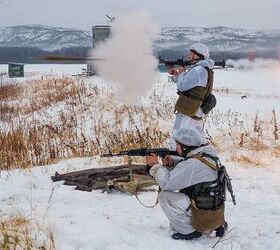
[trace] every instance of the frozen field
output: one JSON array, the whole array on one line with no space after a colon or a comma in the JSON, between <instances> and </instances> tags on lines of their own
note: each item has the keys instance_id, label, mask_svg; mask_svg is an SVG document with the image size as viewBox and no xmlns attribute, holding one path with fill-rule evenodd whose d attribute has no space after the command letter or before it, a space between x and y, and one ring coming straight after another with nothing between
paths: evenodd
<instances>
[{"instance_id":1,"label":"frozen field","mask_svg":"<svg viewBox=\"0 0 280 250\"><path fill-rule=\"evenodd\" d=\"M40 166L25 170L2 171L0 181L0 213L2 217L19 214L29 218L35 223L35 227L40 227L42 233L37 235L38 246L46 239L49 232L53 233L56 249L62 250L127 250L132 249L147 250L194 249L198 250L211 249L218 239L211 235L191 242L175 241L170 238L168 232L168 222L159 205L151 209L144 208L132 195L120 193L109 194L98 191L89 192L73 191L74 187L65 186L60 182L53 183L50 178L56 171L60 173L96 167L103 167L120 163L121 159L116 159L115 163L101 159L97 156L92 158L78 158L61 161L56 164L45 166ZM276 61L264 61L258 60L252 63L245 61L233 62L238 68L234 69L216 70L215 75L214 91L217 96L218 103L212 118L207 122L206 126L211 136L219 135L218 140L224 146L219 148L220 155L228 169L236 196L237 206L232 205L229 195L226 204L226 217L231 231L214 249L251 250L280 249L280 186L279 139L272 143L270 148L263 151L251 151L247 148L241 150L244 155L249 156L253 159L251 163L238 161L232 156L240 153L237 149L230 147L231 141L226 134L235 132L239 127L228 127L227 120L218 123L215 117L228 115L240 120L245 128L252 126L257 113L264 123L270 123L274 109L278 125L280 114L280 63ZM86 65L63 65L26 65L26 77L20 80L23 84L27 80L51 75L64 77L79 74ZM152 87L164 103L176 97L176 88L173 83L169 83L167 74L159 74ZM152 192L140 193L140 199L147 204L153 204L156 199L156 193ZM173 120L169 120L160 126L167 130L171 128ZM0 65L0 74L7 71L7 65ZM95 84L101 80L94 77L86 80ZM8 78L4 75L0 76L0 82L5 83ZM149 101L143 97L143 105L149 105ZM218 133L222 127L224 136ZM253 164L256 158L260 164Z\"/></svg>"}]
</instances>

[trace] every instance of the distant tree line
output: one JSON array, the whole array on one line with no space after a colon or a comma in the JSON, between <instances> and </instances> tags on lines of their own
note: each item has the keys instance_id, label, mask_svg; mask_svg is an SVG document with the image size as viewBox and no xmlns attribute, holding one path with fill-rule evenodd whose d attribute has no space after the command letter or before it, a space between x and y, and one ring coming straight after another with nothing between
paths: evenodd
<instances>
[{"instance_id":1,"label":"distant tree line","mask_svg":"<svg viewBox=\"0 0 280 250\"><path fill-rule=\"evenodd\" d=\"M87 57L89 52L90 48L85 47L81 47L63 48L58 50L52 51L48 51L36 48L28 47L0 47L0 63L3 64L11 62L26 63L49 63L47 62L43 62L39 60L38 61L38 57L46 55L63 55L70 56Z\"/></svg>"},{"instance_id":2,"label":"distant tree line","mask_svg":"<svg viewBox=\"0 0 280 250\"><path fill-rule=\"evenodd\" d=\"M36 48L28 47L0 47L0 63L3 64L11 62L26 63L52 63L54 62L41 61L37 58L44 55L63 55L68 56L87 57L90 49L92 48L87 47L81 47L63 48L58 50L52 51L48 51ZM231 51L215 51L211 53L211 57L216 60L221 60L247 58L249 53L245 51L237 51L239 52ZM168 49L162 49L154 52L157 57L161 56L164 59L170 59L175 60L181 58L183 55L186 60L186 51L181 49L175 49L172 48ZM255 54L256 57L267 58L277 58L280 56L273 50L269 50L265 51L256 51ZM77 61L72 62L77 64ZM59 63L65 63L64 61Z\"/></svg>"}]
</instances>

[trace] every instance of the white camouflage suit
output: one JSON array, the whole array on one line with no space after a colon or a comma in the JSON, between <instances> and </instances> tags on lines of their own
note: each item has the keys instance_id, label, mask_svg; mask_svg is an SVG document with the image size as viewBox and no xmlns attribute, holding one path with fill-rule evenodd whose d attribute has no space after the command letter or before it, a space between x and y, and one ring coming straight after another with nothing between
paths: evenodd
<instances>
[{"instance_id":1,"label":"white camouflage suit","mask_svg":"<svg viewBox=\"0 0 280 250\"><path fill-rule=\"evenodd\" d=\"M192 233L194 230L191 224L191 213L187 210L190 204L189 199L186 194L180 193L177 191L192 186L199 183L213 181L218 178L218 173L207 165L196 159L191 158L175 163L175 167L169 169L158 163L152 166L150 173L156 180L162 190L159 196L159 202L165 214L170 222L171 233L178 232L176 233L187 234ZM213 146L209 145L201 146L203 144L205 139L201 133L198 130L187 128L182 123L180 127L177 123L173 130L173 139L187 146L200 146L188 153L186 157L201 152L217 157L217 154ZM214 164L216 163L211 159L206 159Z\"/></svg>"},{"instance_id":2,"label":"white camouflage suit","mask_svg":"<svg viewBox=\"0 0 280 250\"><path fill-rule=\"evenodd\" d=\"M170 222L170 229L172 234L176 232L183 234L188 234L194 231L191 224L191 216L190 209L187 213L187 208L189 207L190 203L189 199L186 194L181 193L177 191L199 183L213 181L217 179L217 171L215 171L196 159L189 159L179 162L171 171L159 163L155 165L150 169L150 173L156 180L162 190L159 195L159 202L165 214ZM216 156L217 155L214 149L211 145L208 145L191 151L188 155L195 154L199 152L204 152ZM213 163L210 159L206 159Z\"/></svg>"},{"instance_id":3,"label":"white camouflage suit","mask_svg":"<svg viewBox=\"0 0 280 250\"><path fill-rule=\"evenodd\" d=\"M209 67L207 68L212 69L214 65L214 61L211 59L206 59L200 61L191 69L186 72L183 72L177 76L173 78L177 85L177 91L183 92L191 89L197 86L207 87L208 79L208 71L203 67ZM180 113L176 113L176 119L175 117L174 127L185 126L192 129L196 129L200 132L202 137L206 138L204 131L204 120L196 120L184 114ZM198 117L203 117L205 116L201 108L199 108L195 115ZM204 139L204 143L207 141ZM175 143L172 140L171 143Z\"/></svg>"}]
</instances>

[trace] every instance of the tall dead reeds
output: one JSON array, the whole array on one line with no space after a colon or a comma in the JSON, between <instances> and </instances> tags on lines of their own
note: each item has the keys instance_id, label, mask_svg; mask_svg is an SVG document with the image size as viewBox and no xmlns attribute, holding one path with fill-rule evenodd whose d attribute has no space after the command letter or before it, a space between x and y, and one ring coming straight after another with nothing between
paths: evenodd
<instances>
[{"instance_id":1,"label":"tall dead reeds","mask_svg":"<svg viewBox=\"0 0 280 250\"><path fill-rule=\"evenodd\" d=\"M18 167L24 167L49 164L61 159L73 157L88 157L110 150L115 151L135 147L161 146L169 136L168 132L162 132L158 126L158 120L168 117L168 107L164 107L159 111L160 104L158 99L154 98L154 108L149 108L139 105L131 106L115 104L110 89L100 88L96 85L87 83L79 78L45 78L31 81L24 85L23 95L17 97L15 102L11 102L6 97L3 103L11 108L3 110L4 122L0 128L0 169L8 169Z\"/></svg>"},{"instance_id":2,"label":"tall dead reeds","mask_svg":"<svg viewBox=\"0 0 280 250\"><path fill-rule=\"evenodd\" d=\"M109 151L116 152L120 150L143 147L162 147L170 137L169 132L173 122L166 123L166 120L174 120L173 114L174 102L170 101L162 101L162 94L153 93L148 100L150 105L126 105L115 102L110 87L102 87L95 83L87 81L82 78L66 77L62 78L52 77L47 77L37 80L31 80L21 85L2 86L6 93L0 95L0 115L1 119L0 128L0 169L8 169L18 167L25 167L49 164L61 159L73 157L88 157ZM279 140L279 133L275 111L272 112L272 119L270 123L260 118L257 112L252 125L246 125L240 113L229 110L223 113L215 111L207 118L207 128L214 127L223 140L219 141L213 136L209 139L217 148L222 150L226 146L232 149L245 149L257 151L266 150L270 147L269 142ZM229 143L225 144L226 139Z\"/></svg>"},{"instance_id":3,"label":"tall dead reeds","mask_svg":"<svg viewBox=\"0 0 280 250\"><path fill-rule=\"evenodd\" d=\"M54 238L52 232L48 233L43 232L38 225L31 220L21 215L12 215L10 216L1 216L0 221L0 249L6 250L15 249L20 249L31 250L35 249L48 250L55 250L55 243ZM38 243L38 234L44 237L43 243Z\"/></svg>"}]
</instances>

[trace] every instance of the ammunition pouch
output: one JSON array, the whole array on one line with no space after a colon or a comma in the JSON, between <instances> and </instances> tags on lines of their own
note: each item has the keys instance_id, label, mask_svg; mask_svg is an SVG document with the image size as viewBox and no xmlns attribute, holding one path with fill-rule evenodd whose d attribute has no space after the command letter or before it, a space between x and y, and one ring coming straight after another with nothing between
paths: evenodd
<instances>
[{"instance_id":1,"label":"ammunition pouch","mask_svg":"<svg viewBox=\"0 0 280 250\"><path fill-rule=\"evenodd\" d=\"M225 195L226 191L226 181L228 181L228 178L225 167L220 164L218 158L202 152L202 153L191 155L186 157L185 160L192 158L200 161L206 165L210 168L218 172L218 176L217 180L212 181L208 182L199 183L181 190L179 191L185 194L189 197L191 202L190 206L192 214L192 225L194 229L200 232L203 232L208 230L212 230L217 228L225 223L224 212L224 204L226 197ZM211 159L215 161L215 164L205 159L206 157ZM232 189L230 189L234 202L236 202L232 193Z\"/></svg>"},{"instance_id":2,"label":"ammunition pouch","mask_svg":"<svg viewBox=\"0 0 280 250\"><path fill-rule=\"evenodd\" d=\"M216 97L212 94L211 94L206 98L205 99L201 105L201 108L205 115L206 113L206 115L216 106L217 100L216 102Z\"/></svg>"},{"instance_id":3,"label":"ammunition pouch","mask_svg":"<svg viewBox=\"0 0 280 250\"><path fill-rule=\"evenodd\" d=\"M214 180L216 181L206 182L200 183L181 190L179 191L186 194L188 195L188 196L195 205L196 208L204 210L215 210L219 208L223 205L224 199L224 195L223 194L224 190L221 184L219 184L218 180Z\"/></svg>"},{"instance_id":4,"label":"ammunition pouch","mask_svg":"<svg viewBox=\"0 0 280 250\"><path fill-rule=\"evenodd\" d=\"M203 232L210 230L213 230L217 228L225 223L224 212L224 204L220 207L216 209L210 210L201 209L197 208L194 201L191 201L192 222L192 226L196 231Z\"/></svg>"},{"instance_id":5,"label":"ammunition pouch","mask_svg":"<svg viewBox=\"0 0 280 250\"><path fill-rule=\"evenodd\" d=\"M200 86L198 86L186 91L182 92L178 92L179 96L179 97L175 105L175 110L180 113L190 116L195 116L196 113L199 107L201 106L205 92L205 88Z\"/></svg>"},{"instance_id":6,"label":"ammunition pouch","mask_svg":"<svg viewBox=\"0 0 280 250\"><path fill-rule=\"evenodd\" d=\"M225 220L224 215L224 209L223 190L217 181L200 183L180 191L186 193L189 197L191 201L191 205L190 206L192 214L192 225L195 230L202 232L215 229L224 224Z\"/></svg>"},{"instance_id":7,"label":"ammunition pouch","mask_svg":"<svg viewBox=\"0 0 280 250\"><path fill-rule=\"evenodd\" d=\"M220 207L223 203L223 193L222 195L223 190L221 186L215 181L216 182L210 185L207 183L201 183L200 186L200 190L198 194L195 189L192 199L194 200L197 208L207 210L216 209Z\"/></svg>"}]
</instances>

